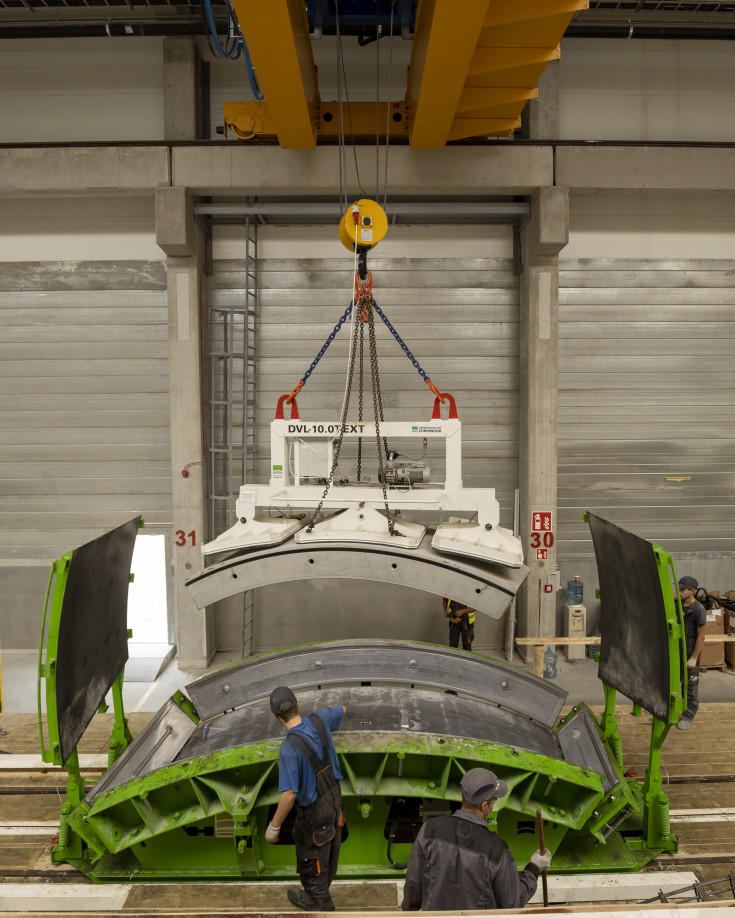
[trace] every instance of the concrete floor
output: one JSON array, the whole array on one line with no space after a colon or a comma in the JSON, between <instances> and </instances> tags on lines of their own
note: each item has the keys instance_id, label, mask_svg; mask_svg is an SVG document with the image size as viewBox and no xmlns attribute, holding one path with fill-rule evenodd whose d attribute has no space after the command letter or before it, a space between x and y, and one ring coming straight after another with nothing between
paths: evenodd
<instances>
[{"instance_id":1,"label":"concrete floor","mask_svg":"<svg viewBox=\"0 0 735 918\"><path fill-rule=\"evenodd\" d=\"M189 671L179 670L175 660L171 660L159 675L155 675L155 666L147 679L136 671L135 658L131 658L128 668L136 681L125 681L123 688L124 707L128 713L143 711L156 712L177 689L185 690L186 684L202 676L205 670ZM3 713L34 713L37 709L37 652L2 651L2 666ZM598 665L591 659L570 662L559 652L557 663L557 677L553 682L568 693L567 703L573 705L583 701L593 706L605 704L602 687L597 675ZM700 689L700 702L735 702L735 672L711 670L703 674ZM210 669L219 669L237 660L236 653L221 653L216 656ZM512 664L530 672L531 666L525 664L516 653ZM498 652L497 659L504 660L504 656ZM626 704L622 698L618 702Z\"/></svg>"}]
</instances>

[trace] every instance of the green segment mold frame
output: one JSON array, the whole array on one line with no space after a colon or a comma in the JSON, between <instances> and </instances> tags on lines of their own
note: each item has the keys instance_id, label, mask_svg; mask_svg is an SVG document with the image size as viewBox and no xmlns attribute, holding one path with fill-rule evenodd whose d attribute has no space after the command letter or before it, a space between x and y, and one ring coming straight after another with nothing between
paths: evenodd
<instances>
[{"instance_id":1,"label":"green segment mold frame","mask_svg":"<svg viewBox=\"0 0 735 918\"><path fill-rule=\"evenodd\" d=\"M264 832L278 800L278 756L282 733L266 702L273 684L292 685L305 712L326 704L345 704L347 713L335 737L348 825L340 857L339 877L380 878L400 875L423 819L449 812L461 802L460 780L468 769L484 764L508 783L508 795L497 803L491 824L507 841L520 867L538 846L534 815L541 810L546 845L554 854L552 873L634 871L663 851L676 851L660 776L660 745L685 704L680 679L682 631L671 589L671 557L654 545L658 572L656 584L666 616L670 703L666 724L654 719L649 766L644 781L626 775L614 714L616 688L606 683L606 708L600 720L582 703L558 720L566 694L525 671L474 653L407 642L345 642L299 647L256 657L202 678L171 698L131 744L122 705L122 671L114 676L115 725L111 739L110 768L94 788L83 787L76 750L68 757L69 784L53 861L71 863L95 881L195 879L287 879L295 876L295 858L288 821L277 845L266 844ZM50 745L42 745L45 760L61 765L54 673L59 664L54 649L66 578L75 558L68 554L54 564L46 655L41 654L39 675L46 679Z\"/></svg>"}]
</instances>

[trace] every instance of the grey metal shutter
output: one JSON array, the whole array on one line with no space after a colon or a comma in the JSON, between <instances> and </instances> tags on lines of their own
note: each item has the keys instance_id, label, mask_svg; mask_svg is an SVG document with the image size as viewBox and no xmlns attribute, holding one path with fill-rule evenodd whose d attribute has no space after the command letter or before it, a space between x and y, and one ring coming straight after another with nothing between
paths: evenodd
<instances>
[{"instance_id":1,"label":"grey metal shutter","mask_svg":"<svg viewBox=\"0 0 735 918\"><path fill-rule=\"evenodd\" d=\"M463 428L463 475L465 487L494 487L501 505L502 525L512 526L513 497L518 479L518 278L513 275L511 258L390 259L372 255L370 261L375 299L437 388L454 394ZM304 375L350 301L352 261L348 258L266 259L259 260L260 299L257 340L256 482L268 482L271 425L279 395L288 394ZM376 330L383 401L386 420L429 420L434 397L385 325L376 316ZM349 329L345 323L297 399L302 419L339 419L347 368ZM228 306L244 298L243 263L235 260L216 260L209 288L209 307ZM444 480L443 457L430 459L433 483ZM366 361L365 418L373 417ZM357 417L357 381L351 398L351 417ZM372 462L376 448L369 443L363 447ZM405 441L404 447L416 449L418 441Z\"/></svg>"},{"instance_id":2,"label":"grey metal shutter","mask_svg":"<svg viewBox=\"0 0 735 918\"><path fill-rule=\"evenodd\" d=\"M161 262L5 263L0 271L0 380L2 441L0 448L2 500L0 510L0 558L46 562L140 512L152 527L170 527L172 517L169 419L168 330L165 265Z\"/></svg>"},{"instance_id":3,"label":"grey metal shutter","mask_svg":"<svg viewBox=\"0 0 735 918\"><path fill-rule=\"evenodd\" d=\"M582 521L583 510L592 511L674 552L734 551L735 533L733 500L735 433L735 274L731 260L638 261L619 259L563 260L560 273L559 452L560 558L592 551L588 528Z\"/></svg>"},{"instance_id":4,"label":"grey metal shutter","mask_svg":"<svg viewBox=\"0 0 735 918\"><path fill-rule=\"evenodd\" d=\"M446 258L388 258L376 252L369 257L375 299L438 389L453 393L463 425L463 474L465 487L494 487L501 507L501 524L512 527L514 495L518 480L519 284L513 273L511 229L495 227L507 257L463 258L463 243L446 227ZM256 346L256 482L269 481L270 429L279 396L289 393L309 367L351 298L352 260L347 258L260 258L257 266L260 288ZM257 652L276 649L285 643L375 637L406 638L440 643L446 641L446 622L435 596L391 585L338 580L328 590L313 582L277 585L257 591L254 645ZM390 420L429 420L434 397L393 337L378 318L376 327L385 417ZM331 420L339 416L345 384L349 331L344 326L297 398L301 419ZM208 292L209 313L245 304L244 259L220 258L215 234L215 261ZM217 611L218 646L238 650L244 644L242 608L221 604ZM474 645L483 652L502 640L502 625L482 618ZM433 484L443 481L444 465L429 454ZM365 442L366 467L375 461L375 444ZM365 399L365 416L373 417L369 387ZM353 468L349 455L340 464L340 472ZM350 402L357 417L357 391ZM280 228L268 226L270 241ZM404 444L414 450L420 440ZM333 253L333 243L323 248Z\"/></svg>"}]
</instances>

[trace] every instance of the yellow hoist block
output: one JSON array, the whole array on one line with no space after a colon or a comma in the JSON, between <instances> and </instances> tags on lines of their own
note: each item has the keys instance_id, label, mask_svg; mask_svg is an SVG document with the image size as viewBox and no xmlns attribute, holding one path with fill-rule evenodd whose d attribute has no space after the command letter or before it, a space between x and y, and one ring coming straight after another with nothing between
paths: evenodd
<instances>
[{"instance_id":1,"label":"yellow hoist block","mask_svg":"<svg viewBox=\"0 0 735 918\"><path fill-rule=\"evenodd\" d=\"M340 242L348 249L354 253L356 245L365 249L371 249L380 242L387 232L388 226L387 215L377 202L367 199L362 199L357 201L349 208L340 222L339 231Z\"/></svg>"}]
</instances>

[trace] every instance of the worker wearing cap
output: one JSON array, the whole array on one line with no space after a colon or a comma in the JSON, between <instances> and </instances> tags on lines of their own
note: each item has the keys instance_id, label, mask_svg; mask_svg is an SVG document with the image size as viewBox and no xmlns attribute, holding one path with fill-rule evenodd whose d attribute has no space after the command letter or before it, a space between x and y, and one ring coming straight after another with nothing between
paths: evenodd
<instances>
[{"instance_id":1,"label":"worker wearing cap","mask_svg":"<svg viewBox=\"0 0 735 918\"><path fill-rule=\"evenodd\" d=\"M705 639L706 611L703 605L695 599L698 582L693 576L682 576L678 582L678 587L683 609L686 645L688 682L687 683L687 708L677 724L678 728L684 730L690 727L699 707L699 695L700 655Z\"/></svg>"},{"instance_id":2,"label":"worker wearing cap","mask_svg":"<svg viewBox=\"0 0 735 918\"><path fill-rule=\"evenodd\" d=\"M548 868L551 862L551 854L536 851L525 868L519 873L508 845L490 830L486 821L496 799L503 797L508 793L507 784L486 768L472 768L461 779L462 807L450 816L441 816L430 819L422 826L411 851L405 880L402 910L449 911L522 908L536 891L539 872Z\"/></svg>"},{"instance_id":3,"label":"worker wearing cap","mask_svg":"<svg viewBox=\"0 0 735 918\"><path fill-rule=\"evenodd\" d=\"M287 894L290 902L301 909L313 911L331 911L335 909L329 889L337 870L344 818L339 781L342 777L331 733L339 728L345 709L341 704L320 708L307 718L301 718L297 699L290 688L281 685L270 694L271 711L288 732L279 752L279 803L265 834L266 841L274 844L278 842L282 825L292 808L296 805L296 818L293 830L297 867L303 889L295 886L288 889Z\"/></svg>"},{"instance_id":4,"label":"worker wearing cap","mask_svg":"<svg viewBox=\"0 0 735 918\"><path fill-rule=\"evenodd\" d=\"M461 638L463 650L471 651L474 637L475 610L463 602L443 597L443 609L445 617L449 619L449 646L459 648L460 637Z\"/></svg>"}]
</instances>

